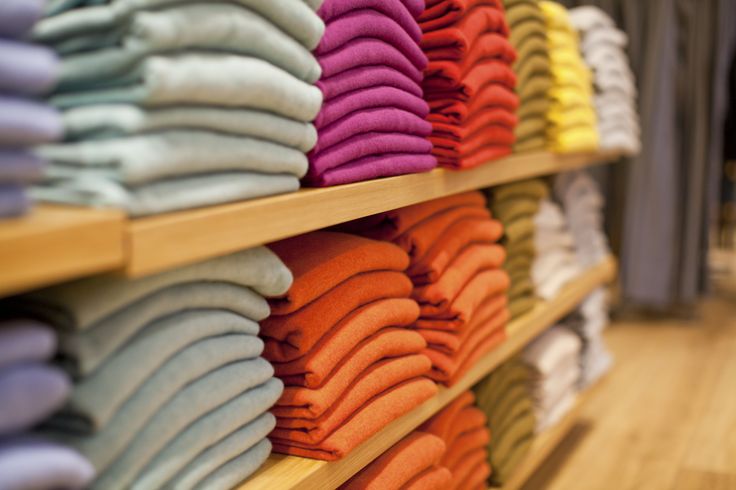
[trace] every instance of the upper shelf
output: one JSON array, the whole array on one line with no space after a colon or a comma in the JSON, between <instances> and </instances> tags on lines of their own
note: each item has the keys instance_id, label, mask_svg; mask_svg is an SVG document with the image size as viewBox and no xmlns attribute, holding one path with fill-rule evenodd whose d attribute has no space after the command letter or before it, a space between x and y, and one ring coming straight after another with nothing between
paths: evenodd
<instances>
[{"instance_id":1,"label":"upper shelf","mask_svg":"<svg viewBox=\"0 0 736 490\"><path fill-rule=\"evenodd\" d=\"M541 302L529 313L510 323L507 328L508 338L495 349L477 362L469 372L454 385L448 388L441 387L437 395L390 424L339 461L329 462L293 456L273 454L259 470L237 490L268 490L272 489L325 490L338 487L462 393L467 390L513 356L540 334L578 306L586 296L597 288L610 282L615 278L617 266L614 257L609 257L597 266L591 268L572 281L551 301Z\"/></svg>"},{"instance_id":2,"label":"upper shelf","mask_svg":"<svg viewBox=\"0 0 736 490\"><path fill-rule=\"evenodd\" d=\"M428 173L407 175L327 188L307 189L294 193L132 220L128 220L118 211L43 205L37 207L28 217L0 222L0 297L103 271L120 271L128 277L138 277L223 255L377 213L462 192L555 173L614 160L622 156L621 152L557 155L545 152L514 155L470 170L458 172L439 169Z\"/></svg>"}]
</instances>

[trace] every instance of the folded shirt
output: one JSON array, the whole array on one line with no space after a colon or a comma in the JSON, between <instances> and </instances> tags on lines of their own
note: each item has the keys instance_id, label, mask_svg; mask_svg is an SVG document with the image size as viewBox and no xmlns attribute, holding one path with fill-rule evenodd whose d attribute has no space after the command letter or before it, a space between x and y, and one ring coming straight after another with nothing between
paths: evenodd
<instances>
[{"instance_id":1,"label":"folded shirt","mask_svg":"<svg viewBox=\"0 0 736 490\"><path fill-rule=\"evenodd\" d=\"M7 438L0 441L0 487L8 489L47 488L59 487L73 489L79 489L86 488L93 479L95 472L91 464L83 457L75 451L69 448L34 437L23 436L15 438ZM5 13L0 9L0 14Z\"/></svg>"},{"instance_id":2,"label":"folded shirt","mask_svg":"<svg viewBox=\"0 0 736 490\"><path fill-rule=\"evenodd\" d=\"M46 163L43 159L30 149L4 149L0 148L0 183L11 183L15 184L30 183L37 180L42 176Z\"/></svg>"},{"instance_id":3,"label":"folded shirt","mask_svg":"<svg viewBox=\"0 0 736 490\"><path fill-rule=\"evenodd\" d=\"M207 54L183 54L169 57L156 55L147 57L113 83L109 87L56 95L49 100L53 105L65 109L82 105L121 103L139 104L150 107L178 104L213 105L264 110L304 122L312 121L319 111L322 101L322 95L318 88L306 83L283 70L261 59L236 55L211 53Z\"/></svg>"},{"instance_id":4,"label":"folded shirt","mask_svg":"<svg viewBox=\"0 0 736 490\"><path fill-rule=\"evenodd\" d=\"M486 6L502 10L503 6L501 0L444 0L429 3L427 8L418 19L421 27L425 32L438 29L452 24L463 18L477 6L487 5Z\"/></svg>"},{"instance_id":5,"label":"folded shirt","mask_svg":"<svg viewBox=\"0 0 736 490\"><path fill-rule=\"evenodd\" d=\"M341 490L397 490L403 487L428 469L437 468L446 448L444 441L437 436L419 431L415 431L405 437L373 461L340 487Z\"/></svg>"},{"instance_id":6,"label":"folded shirt","mask_svg":"<svg viewBox=\"0 0 736 490\"><path fill-rule=\"evenodd\" d=\"M27 194L24 186L19 184L8 184L0 183L0 217L4 218L17 217L22 215L30 208L31 200Z\"/></svg>"},{"instance_id":7,"label":"folded shirt","mask_svg":"<svg viewBox=\"0 0 736 490\"><path fill-rule=\"evenodd\" d=\"M456 63L448 62L431 62L426 70L428 74L422 85L429 100L447 98L458 98L463 101L474 97L484 87L490 84L499 84L512 90L516 87L516 76L508 63L494 59L490 59L476 64L464 75Z\"/></svg>"},{"instance_id":8,"label":"folded shirt","mask_svg":"<svg viewBox=\"0 0 736 490\"><path fill-rule=\"evenodd\" d=\"M49 326L31 319L13 319L0 322L0 370L21 363L46 361L55 354L57 345L56 333Z\"/></svg>"},{"instance_id":9,"label":"folded shirt","mask_svg":"<svg viewBox=\"0 0 736 490\"><path fill-rule=\"evenodd\" d=\"M376 38L357 38L348 44L334 49L319 56L318 61L322 69L323 77L331 77L354 68L375 65L384 65L392 68L402 73L417 83L420 83L423 77L422 72L424 64L417 65L410 60L397 48L389 43Z\"/></svg>"},{"instance_id":10,"label":"folded shirt","mask_svg":"<svg viewBox=\"0 0 736 490\"><path fill-rule=\"evenodd\" d=\"M143 10L155 10L161 7L170 7L188 2L180 0L116 0L104 5L96 5L70 9L71 5L58 5L65 0L55 0L47 9L51 15L40 22L33 31L33 38L49 43L57 43L62 40L93 32L101 32L119 25L136 12ZM277 0L264 4L257 0L236 0L236 4L260 14L310 50L316 47L324 31L324 24L311 7L301 0Z\"/></svg>"},{"instance_id":11,"label":"folded shirt","mask_svg":"<svg viewBox=\"0 0 736 490\"><path fill-rule=\"evenodd\" d=\"M63 130L61 118L56 110L44 104L13 97L0 96L0 147L5 146L14 148L52 142L61 139Z\"/></svg>"},{"instance_id":12,"label":"folded shirt","mask_svg":"<svg viewBox=\"0 0 736 490\"><path fill-rule=\"evenodd\" d=\"M585 6L578 8L570 9L568 14L571 23L579 30L585 32L599 27L606 28L615 28L615 25L610 17L597 7L591 6Z\"/></svg>"},{"instance_id":13,"label":"folded shirt","mask_svg":"<svg viewBox=\"0 0 736 490\"><path fill-rule=\"evenodd\" d=\"M420 98L424 97L420 85L406 75L388 66L373 66L361 66L344 71L336 75L320 79L315 85L323 92L325 105L334 98L349 92L355 92L361 90L382 86L396 88Z\"/></svg>"},{"instance_id":14,"label":"folded shirt","mask_svg":"<svg viewBox=\"0 0 736 490\"><path fill-rule=\"evenodd\" d=\"M430 153L389 153L385 154L366 156L326 171L317 176L305 179L310 185L320 187L345 184L380 178L416 173L428 172L436 168L438 163L437 159Z\"/></svg>"},{"instance_id":15,"label":"folded shirt","mask_svg":"<svg viewBox=\"0 0 736 490\"><path fill-rule=\"evenodd\" d=\"M359 89L354 91L344 93L326 102L322 107L314 122L315 125L319 130L338 121L354 112L378 108L391 108L403 110L425 119L429 112L428 104L421 97L391 86L376 86L363 90Z\"/></svg>"},{"instance_id":16,"label":"folded shirt","mask_svg":"<svg viewBox=\"0 0 736 490\"><path fill-rule=\"evenodd\" d=\"M0 39L0 92L25 95L37 95L46 93L54 86L58 78L60 69L60 63L55 53L46 47L38 46L23 42ZM5 26L6 16L5 12L0 11L0 36ZM5 1L2 8L18 8L11 5L5 6ZM33 2L29 2L31 8Z\"/></svg>"},{"instance_id":17,"label":"folded shirt","mask_svg":"<svg viewBox=\"0 0 736 490\"><path fill-rule=\"evenodd\" d=\"M465 51L470 46L478 42L482 35L486 33L498 33L504 38L508 38L509 32L503 10L491 7L481 7L473 9L452 25L438 29L424 29L421 46L426 51L441 48L460 47L464 46ZM495 43L500 43L493 38L485 38L485 42L491 41ZM516 58L512 50L505 53L512 58Z\"/></svg>"},{"instance_id":18,"label":"folded shirt","mask_svg":"<svg viewBox=\"0 0 736 490\"><path fill-rule=\"evenodd\" d=\"M37 424L60 408L69 394L71 387L70 379L61 371L54 367L35 363L21 363L0 368L0 434L6 434L17 433L30 428Z\"/></svg>"},{"instance_id":19,"label":"folded shirt","mask_svg":"<svg viewBox=\"0 0 736 490\"><path fill-rule=\"evenodd\" d=\"M437 122L463 125L464 124L471 125L475 118L482 118L485 111L501 109L513 112L519 107L519 97L509 88L496 84L489 84L481 88L479 93L469 101L446 99L430 100L429 105L432 111L428 118L433 123Z\"/></svg>"},{"instance_id":20,"label":"folded shirt","mask_svg":"<svg viewBox=\"0 0 736 490\"><path fill-rule=\"evenodd\" d=\"M344 424L318 444L312 444L272 438L274 450L276 452L331 461L341 459L356 447L394 420L400 417L436 394L437 388L433 381L420 377L403 383L390 389L375 397L364 405Z\"/></svg>"}]
</instances>

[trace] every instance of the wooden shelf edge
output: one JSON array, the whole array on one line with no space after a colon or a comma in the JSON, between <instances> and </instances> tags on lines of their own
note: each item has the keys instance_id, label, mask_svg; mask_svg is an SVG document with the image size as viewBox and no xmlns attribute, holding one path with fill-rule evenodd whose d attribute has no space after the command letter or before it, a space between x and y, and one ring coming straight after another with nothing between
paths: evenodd
<instances>
[{"instance_id":1,"label":"wooden shelf edge","mask_svg":"<svg viewBox=\"0 0 736 490\"><path fill-rule=\"evenodd\" d=\"M441 388L439 394L390 424L341 460L334 462L327 462L298 457L274 454L252 477L238 487L239 490L296 489L302 490L336 488L440 410L463 392L470 388L500 365L512 357L537 336L571 311L589 294L597 288L610 282L615 278L617 270L616 259L609 257L590 269L566 286L554 301L540 302L533 311L514 321L508 327L509 336L505 342L478 362L460 381L450 388Z\"/></svg>"},{"instance_id":2,"label":"wooden shelf edge","mask_svg":"<svg viewBox=\"0 0 736 490\"><path fill-rule=\"evenodd\" d=\"M453 171L438 169L427 173L406 175L319 189L303 189L294 193L132 220L127 229L127 237L130 247L130 257L123 272L129 277L138 277L223 255L374 214L458 193L612 161L625 155L619 150L596 153L558 154L543 152L517 154L465 171Z\"/></svg>"}]
</instances>

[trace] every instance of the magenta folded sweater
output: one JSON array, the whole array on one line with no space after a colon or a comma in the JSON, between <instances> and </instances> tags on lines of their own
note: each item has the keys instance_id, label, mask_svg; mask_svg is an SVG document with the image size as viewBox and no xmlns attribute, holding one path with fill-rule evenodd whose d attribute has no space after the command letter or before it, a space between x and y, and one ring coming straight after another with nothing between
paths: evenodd
<instances>
[{"instance_id":1,"label":"magenta folded sweater","mask_svg":"<svg viewBox=\"0 0 736 490\"><path fill-rule=\"evenodd\" d=\"M413 173L425 172L433 169L438 165L434 156L430 154L385 154L365 157L326 171L320 175L308 176L306 180L310 185L322 187L351 183L371 179Z\"/></svg>"},{"instance_id":2,"label":"magenta folded sweater","mask_svg":"<svg viewBox=\"0 0 736 490\"><path fill-rule=\"evenodd\" d=\"M351 69L328 78L324 78L315 83L322 92L325 103L333 98L352 91L381 86L394 87L410 93L422 99L423 93L420 85L402 73L392 68L384 66L365 66Z\"/></svg>"},{"instance_id":3,"label":"magenta folded sweater","mask_svg":"<svg viewBox=\"0 0 736 490\"><path fill-rule=\"evenodd\" d=\"M412 94L396 88L379 86L372 88L345 93L324 104L314 123L318 130L353 112L381 107L398 108L415 114L421 118L426 118L429 113L429 107L425 100Z\"/></svg>"},{"instance_id":4,"label":"magenta folded sweater","mask_svg":"<svg viewBox=\"0 0 736 490\"><path fill-rule=\"evenodd\" d=\"M326 0L318 10L318 14L323 21L328 24L336 18L342 15L355 10L370 9L389 17L399 24L417 43L421 40L422 35L422 31L413 15L400 0Z\"/></svg>"},{"instance_id":5,"label":"magenta folded sweater","mask_svg":"<svg viewBox=\"0 0 736 490\"><path fill-rule=\"evenodd\" d=\"M397 133L426 137L432 133L432 124L412 113L392 107L387 108L368 109L351 113L329 125L320 129L317 145L312 150L312 154L318 154L336 144L356 135L370 132Z\"/></svg>"},{"instance_id":6,"label":"magenta folded sweater","mask_svg":"<svg viewBox=\"0 0 736 490\"><path fill-rule=\"evenodd\" d=\"M326 27L325 32L315 53L320 59L333 51L350 47L355 40L380 40L396 48L418 70L423 70L427 67L428 59L420 47L417 40L413 39L398 23L391 18L381 13L367 9L349 12L331 21Z\"/></svg>"},{"instance_id":7,"label":"magenta folded sweater","mask_svg":"<svg viewBox=\"0 0 736 490\"><path fill-rule=\"evenodd\" d=\"M324 78L333 76L355 67L377 65L388 66L402 72L417 83L421 83L423 76L423 71L415 66L399 49L381 40L368 38L358 38L340 48L319 56L318 61L322 69L322 74Z\"/></svg>"}]
</instances>

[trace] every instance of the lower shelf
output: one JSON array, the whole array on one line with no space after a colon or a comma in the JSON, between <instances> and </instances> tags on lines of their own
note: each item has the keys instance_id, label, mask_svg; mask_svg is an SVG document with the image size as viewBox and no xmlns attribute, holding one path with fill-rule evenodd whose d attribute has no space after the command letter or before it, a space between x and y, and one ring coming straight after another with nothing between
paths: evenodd
<instances>
[{"instance_id":1,"label":"lower shelf","mask_svg":"<svg viewBox=\"0 0 736 490\"><path fill-rule=\"evenodd\" d=\"M324 490L338 487L458 396L513 356L532 340L575 308L589 294L597 288L612 281L615 277L617 268L615 258L609 257L597 266L591 268L565 287L555 300L540 303L529 313L511 323L508 327L508 337L506 341L479 361L460 381L450 388L441 388L438 394L409 413L393 422L341 460L333 462L328 462L298 457L273 454L261 469L241 486L238 490L275 489Z\"/></svg>"}]
</instances>

